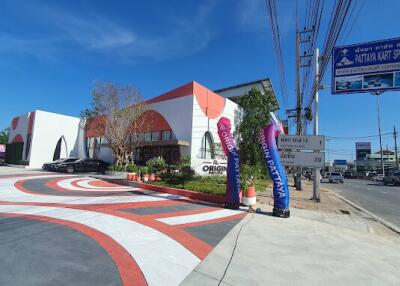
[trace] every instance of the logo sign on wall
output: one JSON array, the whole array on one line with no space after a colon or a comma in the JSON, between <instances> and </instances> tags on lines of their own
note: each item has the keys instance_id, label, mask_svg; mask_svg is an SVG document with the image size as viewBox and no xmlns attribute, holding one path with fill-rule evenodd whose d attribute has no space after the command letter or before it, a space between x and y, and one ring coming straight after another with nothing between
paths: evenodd
<instances>
[{"instance_id":1,"label":"logo sign on wall","mask_svg":"<svg viewBox=\"0 0 400 286\"><path fill-rule=\"evenodd\" d=\"M400 38L391 39L365 43L338 47L334 48L332 56L332 94L351 93L357 93L390 90L400 90Z\"/></svg>"},{"instance_id":2,"label":"logo sign on wall","mask_svg":"<svg viewBox=\"0 0 400 286\"><path fill-rule=\"evenodd\" d=\"M203 175L201 176L214 175L226 175L227 167L227 161L225 160L203 160L195 169L196 174Z\"/></svg>"}]
</instances>

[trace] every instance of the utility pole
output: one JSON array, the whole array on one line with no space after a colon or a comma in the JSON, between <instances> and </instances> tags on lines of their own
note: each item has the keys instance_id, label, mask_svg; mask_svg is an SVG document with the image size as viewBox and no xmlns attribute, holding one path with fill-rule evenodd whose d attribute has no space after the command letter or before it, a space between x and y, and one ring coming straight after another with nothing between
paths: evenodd
<instances>
[{"instance_id":1,"label":"utility pole","mask_svg":"<svg viewBox=\"0 0 400 286\"><path fill-rule=\"evenodd\" d=\"M397 143L397 132L395 126L394 127L394 132L393 132L395 147L395 152L396 166L397 172L399 169L399 160L398 156Z\"/></svg>"},{"instance_id":2,"label":"utility pole","mask_svg":"<svg viewBox=\"0 0 400 286\"><path fill-rule=\"evenodd\" d=\"M296 107L297 135L302 135L302 103L300 91L300 33L298 30L298 17L296 14L296 94L297 102ZM301 181L301 176L302 174L301 167L298 167L297 170L295 178L295 184L296 190L300 191L302 190Z\"/></svg>"},{"instance_id":3,"label":"utility pole","mask_svg":"<svg viewBox=\"0 0 400 286\"><path fill-rule=\"evenodd\" d=\"M314 135L318 135L319 133L319 116L318 112L319 92L319 50L318 47L315 51L315 80L314 87L315 85L314 102ZM313 190L313 199L318 202L320 202L320 168L315 167L314 169ZM318 151L313 151L316 152L320 152Z\"/></svg>"},{"instance_id":4,"label":"utility pole","mask_svg":"<svg viewBox=\"0 0 400 286\"><path fill-rule=\"evenodd\" d=\"M302 135L302 104L300 86L300 32L299 32L296 27L296 96L297 100L296 109L297 131L297 135Z\"/></svg>"}]
</instances>

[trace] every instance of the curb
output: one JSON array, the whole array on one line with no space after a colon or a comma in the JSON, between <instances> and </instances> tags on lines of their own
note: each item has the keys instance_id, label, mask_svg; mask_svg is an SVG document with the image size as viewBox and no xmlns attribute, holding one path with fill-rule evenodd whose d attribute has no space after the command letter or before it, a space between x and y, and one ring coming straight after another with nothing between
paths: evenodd
<instances>
[{"instance_id":1,"label":"curb","mask_svg":"<svg viewBox=\"0 0 400 286\"><path fill-rule=\"evenodd\" d=\"M372 213L355 203L347 199L331 190L328 190L337 196L340 199L353 207L359 211L363 212L370 216L386 227L390 229L392 231L398 234L400 234L400 228L390 223L378 216Z\"/></svg>"},{"instance_id":2,"label":"curb","mask_svg":"<svg viewBox=\"0 0 400 286\"><path fill-rule=\"evenodd\" d=\"M144 189L149 190L157 191L170 194L182 196L195 200L209 202L217 204L225 204L225 196L219 196L202 193L184 189L180 189L169 187L155 185L130 181L123 179L103 179L103 180L107 181L121 185L128 186L132 186Z\"/></svg>"}]
</instances>

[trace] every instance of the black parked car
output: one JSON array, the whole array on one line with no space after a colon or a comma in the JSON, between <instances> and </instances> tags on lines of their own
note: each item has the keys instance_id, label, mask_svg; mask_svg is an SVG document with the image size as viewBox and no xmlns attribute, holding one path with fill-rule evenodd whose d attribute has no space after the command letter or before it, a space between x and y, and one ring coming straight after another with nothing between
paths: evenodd
<instances>
[{"instance_id":1,"label":"black parked car","mask_svg":"<svg viewBox=\"0 0 400 286\"><path fill-rule=\"evenodd\" d=\"M70 173L81 172L97 172L104 173L105 171L109 165L108 163L101 160L95 159L79 159L79 160L72 162L67 162L59 163L56 167L58 171Z\"/></svg>"},{"instance_id":2,"label":"black parked car","mask_svg":"<svg viewBox=\"0 0 400 286\"><path fill-rule=\"evenodd\" d=\"M42 169L44 170L51 171L56 171L57 169L57 165L63 163L70 163L78 160L80 158L76 158L72 157L70 158L64 158L60 159L50 162L45 163L42 165Z\"/></svg>"}]
</instances>

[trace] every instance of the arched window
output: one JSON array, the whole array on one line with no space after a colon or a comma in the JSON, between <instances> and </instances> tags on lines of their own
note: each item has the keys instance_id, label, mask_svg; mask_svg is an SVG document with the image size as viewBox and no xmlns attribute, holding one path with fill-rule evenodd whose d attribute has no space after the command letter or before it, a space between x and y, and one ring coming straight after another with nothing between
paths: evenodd
<instances>
[{"instance_id":1,"label":"arched window","mask_svg":"<svg viewBox=\"0 0 400 286\"><path fill-rule=\"evenodd\" d=\"M212 134L208 131L206 131L202 139L200 151L201 151L201 158L204 159L214 159L215 155L214 153L213 142Z\"/></svg>"}]
</instances>

